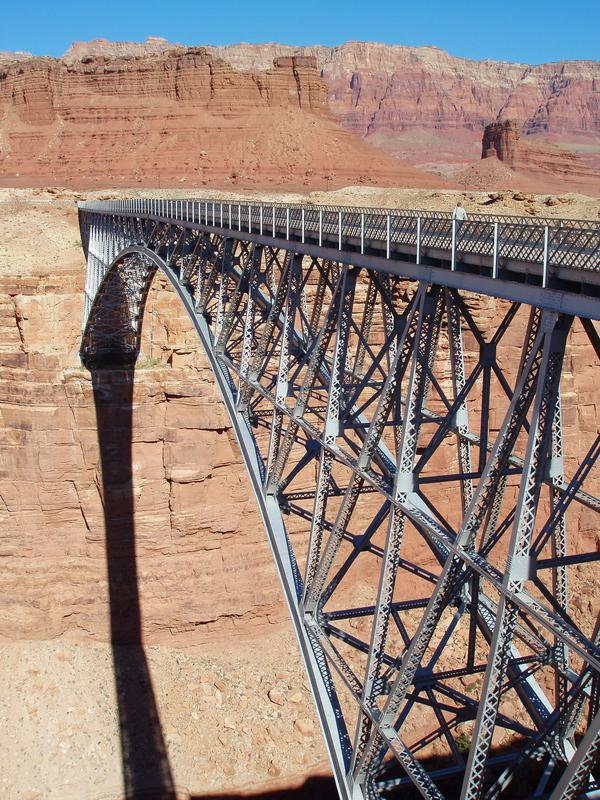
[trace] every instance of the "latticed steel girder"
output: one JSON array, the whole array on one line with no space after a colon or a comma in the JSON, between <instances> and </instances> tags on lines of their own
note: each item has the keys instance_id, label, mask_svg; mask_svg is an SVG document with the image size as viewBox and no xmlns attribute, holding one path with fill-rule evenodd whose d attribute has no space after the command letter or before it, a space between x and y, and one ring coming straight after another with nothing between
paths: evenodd
<instances>
[{"instance_id":1,"label":"latticed steel girder","mask_svg":"<svg viewBox=\"0 0 600 800\"><path fill-rule=\"evenodd\" d=\"M411 265L397 260L393 270L356 262L349 249L337 260L318 247L300 249L264 235L252 238L231 228L100 208L80 211L88 265L82 359L91 369L133 362L138 355L145 298L156 270L161 268L177 291L199 335L224 398L260 508L309 677L340 794L344 798L569 798L595 796L600 732L600 633L596 619L597 459L600 448L592 373L600 356L600 338L590 316L562 312L554 296L534 307L524 287L522 301L472 293L453 284L414 279Z\"/></svg>"}]
</instances>

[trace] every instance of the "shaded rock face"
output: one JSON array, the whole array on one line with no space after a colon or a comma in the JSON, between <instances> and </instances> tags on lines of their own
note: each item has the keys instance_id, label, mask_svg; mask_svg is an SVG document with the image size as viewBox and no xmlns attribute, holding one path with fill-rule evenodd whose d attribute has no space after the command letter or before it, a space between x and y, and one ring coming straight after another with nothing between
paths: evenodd
<instances>
[{"instance_id":1,"label":"shaded rock face","mask_svg":"<svg viewBox=\"0 0 600 800\"><path fill-rule=\"evenodd\" d=\"M14 186L67 184L78 187L178 183L193 186L208 184L226 186L325 186L369 181L386 185L438 186L441 182L370 147L340 127L328 111L326 86L311 55L274 57L268 69L258 72L240 72L205 48L176 48L142 57L82 54L78 61L37 58L0 69L0 184Z\"/></svg>"},{"instance_id":2,"label":"shaded rock face","mask_svg":"<svg viewBox=\"0 0 600 800\"><path fill-rule=\"evenodd\" d=\"M513 120L505 120L485 126L482 143L482 158L486 158L495 156L500 160L513 166L517 158L517 151L520 145L520 136L518 123Z\"/></svg>"}]
</instances>

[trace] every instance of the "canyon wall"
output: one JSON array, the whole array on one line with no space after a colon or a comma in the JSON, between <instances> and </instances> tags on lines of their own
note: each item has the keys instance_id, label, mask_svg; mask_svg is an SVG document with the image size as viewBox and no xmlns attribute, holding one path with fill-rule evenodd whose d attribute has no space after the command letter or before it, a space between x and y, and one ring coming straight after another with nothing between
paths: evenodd
<instances>
[{"instance_id":1,"label":"canyon wall","mask_svg":"<svg viewBox=\"0 0 600 800\"><path fill-rule=\"evenodd\" d=\"M127 54L108 57L82 53L78 60L32 59L0 67L0 185L16 186L69 184L76 187L180 184L193 187L205 185L259 187L341 185L360 182L424 186L440 185L440 181L371 147L341 127L328 110L327 88L318 72L313 55L274 56L268 69L256 72L240 71L205 48L179 48L138 58Z\"/></svg>"},{"instance_id":2,"label":"canyon wall","mask_svg":"<svg viewBox=\"0 0 600 800\"><path fill-rule=\"evenodd\" d=\"M334 48L316 47L295 48L278 45L237 45L213 48L216 53L240 70L262 69L275 54L303 53L314 55L329 91L331 109L342 125L387 150L417 163L472 160L476 158L484 126L497 119L510 118L517 120L524 135L547 138L577 148L577 144L588 144L581 153L593 163L600 164L600 61L565 61L532 66L492 60L477 61L453 56L435 47L409 47L370 42L349 42Z\"/></svg>"},{"instance_id":3,"label":"canyon wall","mask_svg":"<svg viewBox=\"0 0 600 800\"><path fill-rule=\"evenodd\" d=\"M142 637L145 642L182 645L249 635L287 618L263 528L226 414L196 336L175 295L158 276L151 290L144 326L144 344L132 391L131 484L135 519L124 522L134 527L135 565L124 547L131 530L123 530L123 548L114 538L107 552L103 502L106 492L101 473L96 413L91 378L78 362L84 268L74 204L57 201L51 204L0 203L0 213L11 249L0 260L0 592L4 599L0 623L0 640L68 638L108 641L117 620L111 619L109 575L129 609L139 601L142 611ZM112 386L114 420L125 414L127 374L117 371L99 380ZM123 464L114 462L106 472L123 475Z\"/></svg>"},{"instance_id":4,"label":"canyon wall","mask_svg":"<svg viewBox=\"0 0 600 800\"><path fill-rule=\"evenodd\" d=\"M571 136L600 134L600 61L561 61L537 65L520 64L488 59L480 61L453 56L436 47L411 47L373 42L349 42L336 47L311 46L295 47L277 44L206 46L206 50L227 62L237 71L250 73L270 70L274 58L296 55L314 56L328 90L331 109L346 128L365 136L384 127L399 131L416 126L444 130L463 128L481 133L484 126L498 117L516 119L526 135L545 134ZM75 43L64 56L68 62L92 56L113 57L124 54L140 57L168 49L170 45L164 40L152 37L144 44L98 41Z\"/></svg>"},{"instance_id":5,"label":"canyon wall","mask_svg":"<svg viewBox=\"0 0 600 800\"><path fill-rule=\"evenodd\" d=\"M116 592L127 607L140 603L143 641L184 646L255 636L287 620L269 546L225 411L199 343L176 295L159 276L154 280L144 318L142 351L128 401L130 374L118 370L97 378L100 393L113 394L108 413L119 441L132 441L130 470L119 456L101 466L98 438L98 421L91 376L78 362L84 264L73 198L63 200L50 196L44 202L0 201L0 218L6 235L0 253L0 587L3 600L0 640L69 638L106 642L115 623L110 594ZM599 413L594 385L595 359L580 327L574 332L563 379L566 466L571 474L584 442L597 432ZM527 314L522 309L520 322L505 336L499 357L510 383L520 359ZM131 516L117 508L117 529L107 538L104 510L107 479L114 494L120 481L131 486L131 497L124 491L123 504L131 503ZM597 544L596 515L579 507L569 523L579 549ZM493 328L504 306L490 299L469 297L471 311L484 329ZM441 508L455 506L455 489L443 483L435 492ZM492 409L492 430L497 430L507 401L499 390ZM468 372L473 366L478 344L466 333ZM454 458L454 444L450 440L435 456L441 460ZM413 557L426 563L432 556L420 540ZM132 431L117 424L131 404ZM307 525L297 517L286 518L296 534ZM583 567L577 585L589 588L590 578ZM126 551L127 538L135 544L135 559ZM359 316L363 285L357 293Z\"/></svg>"},{"instance_id":6,"label":"canyon wall","mask_svg":"<svg viewBox=\"0 0 600 800\"><path fill-rule=\"evenodd\" d=\"M146 185L169 185L271 188L326 188L359 183L428 187L444 183L421 170L448 176L478 158L484 127L494 121L515 120L524 139L555 146L577 155L587 167L600 168L600 62L570 61L535 66L458 58L433 47L416 48L354 41L334 48L315 46L298 48L274 44L190 47L172 45L157 37L142 43L96 41L75 43L63 59L16 57L0 67L0 185L68 185L76 187ZM561 154L551 150L545 154L552 160Z\"/></svg>"}]
</instances>

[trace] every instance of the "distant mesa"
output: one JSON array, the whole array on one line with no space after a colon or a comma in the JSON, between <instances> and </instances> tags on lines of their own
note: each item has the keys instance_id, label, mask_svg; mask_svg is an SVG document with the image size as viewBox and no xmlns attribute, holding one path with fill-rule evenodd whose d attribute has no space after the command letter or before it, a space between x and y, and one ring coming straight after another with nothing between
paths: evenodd
<instances>
[{"instance_id":1,"label":"distant mesa","mask_svg":"<svg viewBox=\"0 0 600 800\"><path fill-rule=\"evenodd\" d=\"M155 185L161 179L202 186L218 180L230 186L296 186L300 188L332 188L348 182L411 186L448 180L468 188L492 188L522 174L531 185L526 191L599 191L600 149L600 61L567 61L531 66L490 60L478 61L455 57L435 47L409 47L371 42L349 42L336 47L241 43L228 46L185 46L152 36L144 42L111 42L104 39L73 43L63 59L34 58L27 54L0 54L0 181L9 185L18 173L20 180L57 181L81 188L82 175L92 172L91 185Z\"/></svg>"},{"instance_id":2,"label":"distant mesa","mask_svg":"<svg viewBox=\"0 0 600 800\"><path fill-rule=\"evenodd\" d=\"M74 42L64 55L64 60L68 63L92 57L114 58L119 57L139 57L160 54L170 49L182 46L171 44L167 39L156 36L149 36L144 43L132 42L113 42L100 38L85 42Z\"/></svg>"},{"instance_id":3,"label":"distant mesa","mask_svg":"<svg viewBox=\"0 0 600 800\"><path fill-rule=\"evenodd\" d=\"M33 58L33 55L31 53L23 51L0 51L0 64L6 64L6 63L22 61L27 60Z\"/></svg>"}]
</instances>

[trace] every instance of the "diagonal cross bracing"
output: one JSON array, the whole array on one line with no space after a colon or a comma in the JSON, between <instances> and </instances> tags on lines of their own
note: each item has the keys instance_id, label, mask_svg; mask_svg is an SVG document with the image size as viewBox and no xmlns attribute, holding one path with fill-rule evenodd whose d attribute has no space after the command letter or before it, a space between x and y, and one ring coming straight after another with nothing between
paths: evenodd
<instances>
[{"instance_id":1,"label":"diagonal cross bracing","mask_svg":"<svg viewBox=\"0 0 600 800\"><path fill-rule=\"evenodd\" d=\"M592 370L598 359L599 225L475 217L458 229L446 215L329 207L259 206L248 202L139 200L80 205L80 223L87 260L81 357L91 367L131 363L138 355L145 300L156 270L161 268L177 291L204 346L232 422L265 525L307 671L341 798L421 798L592 797L596 791L600 650L594 603L582 604L580 595L597 581L590 517L600 510L595 466L600 450L595 430L577 425L575 399L591 404L589 381L576 365Z\"/></svg>"}]
</instances>

